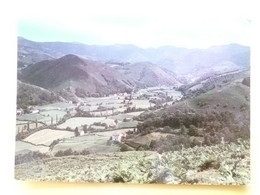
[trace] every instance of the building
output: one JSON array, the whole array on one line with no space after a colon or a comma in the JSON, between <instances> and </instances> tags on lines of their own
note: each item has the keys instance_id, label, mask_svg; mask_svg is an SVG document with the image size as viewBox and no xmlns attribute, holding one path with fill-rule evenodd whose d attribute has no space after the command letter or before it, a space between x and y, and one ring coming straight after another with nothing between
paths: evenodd
<instances>
[{"instance_id":1,"label":"building","mask_svg":"<svg viewBox=\"0 0 260 195\"><path fill-rule=\"evenodd\" d=\"M19 116L23 114L24 114L24 113L23 109L17 109L16 115Z\"/></svg>"}]
</instances>

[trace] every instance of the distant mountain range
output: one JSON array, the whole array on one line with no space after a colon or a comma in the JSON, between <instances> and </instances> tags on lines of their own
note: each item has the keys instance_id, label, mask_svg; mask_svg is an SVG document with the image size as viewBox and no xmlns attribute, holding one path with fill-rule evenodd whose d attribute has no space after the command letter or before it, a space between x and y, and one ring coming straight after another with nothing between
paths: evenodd
<instances>
[{"instance_id":1,"label":"distant mountain range","mask_svg":"<svg viewBox=\"0 0 260 195\"><path fill-rule=\"evenodd\" d=\"M106 63L111 67L112 67L126 76L136 81L137 85L141 87L148 87L162 85L170 85L174 86L182 84L180 80L179 82L177 75L176 75L172 72L166 69L160 67L156 65L149 62L141 62L137 63L130 64L130 63L125 64L115 63Z\"/></svg>"},{"instance_id":2,"label":"distant mountain range","mask_svg":"<svg viewBox=\"0 0 260 195\"><path fill-rule=\"evenodd\" d=\"M232 44L220 46L214 46L207 49L192 49L180 48L172 46L164 46L157 48L148 48L146 49L140 48L134 45L127 45L119 44L107 46L95 45L88 45L80 43L50 42L33 42L20 37L18 37L18 64L20 67L35 63L47 59L59 58L68 54L73 54L88 59L103 62L101 63L114 62L126 62L133 63L144 62L144 61L152 63L172 71L178 74L184 74L191 73L199 75L212 71L222 71L231 70L248 67L250 63L250 49L249 47L236 44Z\"/></svg>"}]
</instances>

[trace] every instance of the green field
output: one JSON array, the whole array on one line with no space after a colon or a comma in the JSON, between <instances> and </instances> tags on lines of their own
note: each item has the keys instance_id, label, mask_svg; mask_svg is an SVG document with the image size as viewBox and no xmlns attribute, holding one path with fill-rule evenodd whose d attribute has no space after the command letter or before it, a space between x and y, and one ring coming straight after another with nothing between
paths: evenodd
<instances>
[{"instance_id":1,"label":"green field","mask_svg":"<svg viewBox=\"0 0 260 195\"><path fill-rule=\"evenodd\" d=\"M72 138L64 140L64 142L61 142L54 146L52 153L54 154L60 150L72 149L74 151L81 151L85 149L89 151L91 153L98 153L103 152L101 153L112 152L118 152L120 148L119 147L119 146L114 144L112 145L107 145L107 141L109 138L109 136L105 136L97 135L89 134L91 135L88 135L77 137Z\"/></svg>"},{"instance_id":2,"label":"green field","mask_svg":"<svg viewBox=\"0 0 260 195\"><path fill-rule=\"evenodd\" d=\"M71 108L75 108L76 106L73 104L71 104L63 102L58 102L56 103L50 104L42 106L37 106L37 109L44 111L42 110L61 110L59 109L63 110Z\"/></svg>"},{"instance_id":3,"label":"green field","mask_svg":"<svg viewBox=\"0 0 260 195\"><path fill-rule=\"evenodd\" d=\"M43 130L38 131L32 134L25 139L23 140L37 145L40 144L48 146L55 140L60 139L71 137L75 136L74 135L74 132L58 130L47 129L43 129Z\"/></svg>"},{"instance_id":4,"label":"green field","mask_svg":"<svg viewBox=\"0 0 260 195\"><path fill-rule=\"evenodd\" d=\"M122 114L121 114L110 116L108 118L116 120L116 119L120 121L122 121L127 118L130 118L131 119L135 116L137 116L141 114L142 113L144 112L142 111L138 112L133 112Z\"/></svg>"},{"instance_id":5,"label":"green field","mask_svg":"<svg viewBox=\"0 0 260 195\"><path fill-rule=\"evenodd\" d=\"M44 120L45 116L42 115L38 113L32 113L28 114L24 114L20 116L17 117L17 120L22 121L34 121L39 120L37 121L42 120Z\"/></svg>"},{"instance_id":6,"label":"green field","mask_svg":"<svg viewBox=\"0 0 260 195\"><path fill-rule=\"evenodd\" d=\"M42 153L45 153L49 151L49 147L45 146L36 146L32 144L21 141L16 141L15 145L16 144L15 150L16 148L15 152L17 156L17 154L22 154L27 153L31 151L38 151Z\"/></svg>"},{"instance_id":7,"label":"green field","mask_svg":"<svg viewBox=\"0 0 260 195\"><path fill-rule=\"evenodd\" d=\"M74 117L69 119L64 123L58 126L58 128L62 128L64 129L68 127L73 128L71 129L76 129L74 128L79 127L83 125L88 125L88 126L94 123L95 122L100 122L106 118L104 117Z\"/></svg>"},{"instance_id":8,"label":"green field","mask_svg":"<svg viewBox=\"0 0 260 195\"><path fill-rule=\"evenodd\" d=\"M120 128L118 129L123 128L135 128L137 126L138 122L139 121L130 121L128 122L122 122L118 123L117 128Z\"/></svg>"},{"instance_id":9,"label":"green field","mask_svg":"<svg viewBox=\"0 0 260 195\"><path fill-rule=\"evenodd\" d=\"M52 151L53 154L60 150L72 149L74 151L81 151L85 149L89 151L91 153L100 153L117 152L121 149L120 148L117 144L108 145L107 142L110 138L113 135L127 132L127 131L131 129L121 129L117 130L107 131L94 133L82 136L69 138L65 139L56 145L54 147Z\"/></svg>"}]
</instances>

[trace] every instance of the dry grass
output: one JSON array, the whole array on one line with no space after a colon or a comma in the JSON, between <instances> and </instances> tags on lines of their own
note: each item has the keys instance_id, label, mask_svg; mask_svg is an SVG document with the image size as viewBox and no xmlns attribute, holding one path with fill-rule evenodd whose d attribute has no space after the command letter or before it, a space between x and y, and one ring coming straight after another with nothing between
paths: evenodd
<instances>
[{"instance_id":1,"label":"dry grass","mask_svg":"<svg viewBox=\"0 0 260 195\"><path fill-rule=\"evenodd\" d=\"M60 139L66 138L74 136L74 132L65 131L59 130L45 129L36 132L29 136L25 139L23 140L34 144L40 144L48 146L55 140Z\"/></svg>"}]
</instances>

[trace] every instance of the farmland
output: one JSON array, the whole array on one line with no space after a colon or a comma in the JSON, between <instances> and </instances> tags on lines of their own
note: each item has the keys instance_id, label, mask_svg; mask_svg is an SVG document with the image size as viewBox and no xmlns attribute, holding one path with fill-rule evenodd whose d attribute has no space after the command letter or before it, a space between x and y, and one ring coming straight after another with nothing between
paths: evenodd
<instances>
[{"instance_id":1,"label":"farmland","mask_svg":"<svg viewBox=\"0 0 260 195\"><path fill-rule=\"evenodd\" d=\"M24 140L24 141L32 143L38 145L36 144L46 145L44 146L49 146L53 141L57 139L61 139L70 137L74 136L74 133L72 132L66 131L54 130L48 129L45 129L38 131L25 139Z\"/></svg>"},{"instance_id":2,"label":"farmland","mask_svg":"<svg viewBox=\"0 0 260 195\"><path fill-rule=\"evenodd\" d=\"M48 146L37 146L33 144L27 142L21 141L16 141L16 154L20 154L27 153L31 151L38 151L42 153L44 153L48 152L49 148Z\"/></svg>"},{"instance_id":3,"label":"farmland","mask_svg":"<svg viewBox=\"0 0 260 195\"><path fill-rule=\"evenodd\" d=\"M249 101L247 96L249 89L237 81L221 88L216 88L202 95L189 99L182 100L182 94L170 87L153 87L139 90L131 94L116 94L103 97L95 97L82 98L80 102L68 103L57 103L35 107L39 111L35 113L27 113L17 117L17 127L24 128L16 142L16 178L24 180L59 181L113 182L128 183L194 183L203 184L207 183L216 184L247 184L250 179L249 170L250 160L249 151L248 130L247 126L248 122ZM41 169L41 163L44 163L45 168Z\"/></svg>"},{"instance_id":4,"label":"farmland","mask_svg":"<svg viewBox=\"0 0 260 195\"><path fill-rule=\"evenodd\" d=\"M114 131L102 132L83 136L70 138L65 139L61 142L54 146L52 153L54 154L59 151L68 149L72 149L74 151L82 151L85 149L89 151L91 153L101 153L116 152L120 151L120 147L116 144L108 145L107 142L112 135L121 132L125 132L125 130L117 130L119 131Z\"/></svg>"},{"instance_id":5,"label":"farmland","mask_svg":"<svg viewBox=\"0 0 260 195\"><path fill-rule=\"evenodd\" d=\"M131 95L124 93L111 95L104 97L90 97L82 98L80 102L74 103L59 102L46 105L36 106L33 109L38 111L34 113L27 113L17 116L17 133L27 133L25 137L17 143L17 150L24 149L28 151L42 151L47 152L47 149L43 150L40 146L45 148L49 147L52 142L56 140L63 140L56 144L52 149L53 155L56 151L69 149L78 150L87 149L94 152L114 152L120 149L117 145L107 147L107 142L112 135L130 131L137 127L138 123L134 118L140 115L151 107L155 106L155 104L150 102L150 100L159 94L164 94L160 99L164 98L166 92L178 99L181 93L169 87L162 86L160 87L153 87L139 90ZM88 133L83 136L75 137L74 129L77 128L82 131L84 125L87 129ZM76 116L77 111L88 112L90 116ZM130 108L133 110L128 111L126 110ZM68 113L69 117L64 118ZM144 95L148 93L148 97Z\"/></svg>"},{"instance_id":6,"label":"farmland","mask_svg":"<svg viewBox=\"0 0 260 195\"><path fill-rule=\"evenodd\" d=\"M94 123L95 122L100 122L106 118L104 117L76 117L74 118L68 119L66 122L58 126L58 128L62 128L64 129L68 127L74 129L77 127L81 126L82 125L88 125L88 126Z\"/></svg>"}]
</instances>

